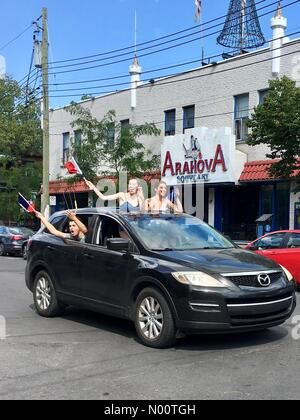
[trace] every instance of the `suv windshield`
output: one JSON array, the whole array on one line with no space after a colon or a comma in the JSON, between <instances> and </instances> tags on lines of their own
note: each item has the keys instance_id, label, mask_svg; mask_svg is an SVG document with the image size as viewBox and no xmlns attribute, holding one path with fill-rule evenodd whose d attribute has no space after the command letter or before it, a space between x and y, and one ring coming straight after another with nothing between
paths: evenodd
<instances>
[{"instance_id":1,"label":"suv windshield","mask_svg":"<svg viewBox=\"0 0 300 420\"><path fill-rule=\"evenodd\" d=\"M148 248L155 251L174 250L218 249L227 249L236 247L232 243L208 225L199 219L187 215L173 216L169 216L161 215L157 216L147 215L139 216L127 216L127 220L135 232L141 242Z\"/></svg>"}]
</instances>

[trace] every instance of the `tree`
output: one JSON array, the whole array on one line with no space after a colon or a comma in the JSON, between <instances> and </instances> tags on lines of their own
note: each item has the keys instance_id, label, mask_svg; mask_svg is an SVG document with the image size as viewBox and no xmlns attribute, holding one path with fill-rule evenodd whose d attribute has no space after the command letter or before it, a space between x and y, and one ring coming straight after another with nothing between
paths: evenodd
<instances>
[{"instance_id":1,"label":"tree","mask_svg":"<svg viewBox=\"0 0 300 420\"><path fill-rule=\"evenodd\" d=\"M83 171L86 177L93 179L98 175L112 175L118 177L121 172L126 172L131 176L141 176L146 172L157 170L160 164L160 157L151 153L139 140L141 136L158 136L161 132L154 124L148 123L141 125L128 124L128 126L123 127L116 120L116 116L114 111L109 111L105 117L100 121L92 116L90 110L83 108L80 104L73 103L67 109L75 118L72 125L74 129L81 132L82 139L80 147L75 147L74 151L79 164Z\"/></svg>"},{"instance_id":2,"label":"tree","mask_svg":"<svg viewBox=\"0 0 300 420\"><path fill-rule=\"evenodd\" d=\"M33 191L40 191L42 168L38 162L42 154L42 131L40 127L39 110L38 102L29 99L28 92L26 92L13 80L9 78L0 80L0 219L6 221L12 221L16 222L21 221L24 217L17 204L17 196L18 190L30 199Z\"/></svg>"},{"instance_id":3,"label":"tree","mask_svg":"<svg viewBox=\"0 0 300 420\"><path fill-rule=\"evenodd\" d=\"M272 165L270 171L270 175L284 179L293 179L296 183L296 189L300 190L300 175L294 172L300 170L300 163L299 159L300 153L300 88L295 85L297 83L285 76L283 78L275 80L269 81L269 92L265 99L264 103L256 107L248 125L250 129L250 133L247 142L253 146L263 144L267 145L270 149L270 153L267 154L267 158L280 160Z\"/></svg>"}]
</instances>

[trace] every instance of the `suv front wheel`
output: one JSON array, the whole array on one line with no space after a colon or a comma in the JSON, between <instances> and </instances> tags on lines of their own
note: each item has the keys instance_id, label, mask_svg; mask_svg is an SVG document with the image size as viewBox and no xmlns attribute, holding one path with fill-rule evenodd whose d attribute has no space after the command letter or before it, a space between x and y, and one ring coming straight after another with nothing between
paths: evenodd
<instances>
[{"instance_id":1,"label":"suv front wheel","mask_svg":"<svg viewBox=\"0 0 300 420\"><path fill-rule=\"evenodd\" d=\"M36 275L34 283L33 294L35 306L37 311L40 316L49 318L57 316L61 314L62 308L58 301L54 285L49 275L46 271L41 271Z\"/></svg>"},{"instance_id":2,"label":"suv front wheel","mask_svg":"<svg viewBox=\"0 0 300 420\"><path fill-rule=\"evenodd\" d=\"M176 330L174 320L168 303L162 293L156 289L152 288L145 288L139 295L136 302L135 317L135 326L139 337L143 343L147 346L155 348L165 348L173 345L176 340Z\"/></svg>"}]
</instances>

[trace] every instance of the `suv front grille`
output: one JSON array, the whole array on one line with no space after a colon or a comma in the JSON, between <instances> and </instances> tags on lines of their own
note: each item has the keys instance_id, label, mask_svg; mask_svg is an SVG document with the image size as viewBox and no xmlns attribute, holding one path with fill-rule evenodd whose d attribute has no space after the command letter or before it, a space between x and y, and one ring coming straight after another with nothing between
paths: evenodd
<instances>
[{"instance_id":1,"label":"suv front grille","mask_svg":"<svg viewBox=\"0 0 300 420\"><path fill-rule=\"evenodd\" d=\"M224 277L232 282L236 285L238 286L251 287L259 288L263 287L259 284L258 279L258 274L248 275L241 275L243 274L236 276L230 276L224 275ZM275 273L268 274L270 278L272 284L276 282L281 278L283 274L280 272L273 272Z\"/></svg>"}]
</instances>

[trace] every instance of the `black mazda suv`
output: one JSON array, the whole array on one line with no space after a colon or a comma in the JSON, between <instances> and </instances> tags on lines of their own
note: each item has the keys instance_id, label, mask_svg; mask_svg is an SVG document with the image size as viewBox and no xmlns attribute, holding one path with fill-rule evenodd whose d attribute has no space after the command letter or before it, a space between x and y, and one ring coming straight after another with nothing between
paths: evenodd
<instances>
[{"instance_id":1,"label":"black mazda suv","mask_svg":"<svg viewBox=\"0 0 300 420\"><path fill-rule=\"evenodd\" d=\"M68 239L63 240L48 233L46 229L42 229L29 241L26 274L26 283L33 295L37 312L44 317L58 316L66 306L70 305L114 316L132 320L141 341L147 346L161 348L173 345L178 333L225 333L261 330L282 324L292 315L296 305L295 284L290 272L272 261L238 247L199 219L186 215L121 213L116 209L79 209L76 214L88 228L85 244ZM57 213L49 220L57 229L67 233L68 221L64 213Z\"/></svg>"}]
</instances>

